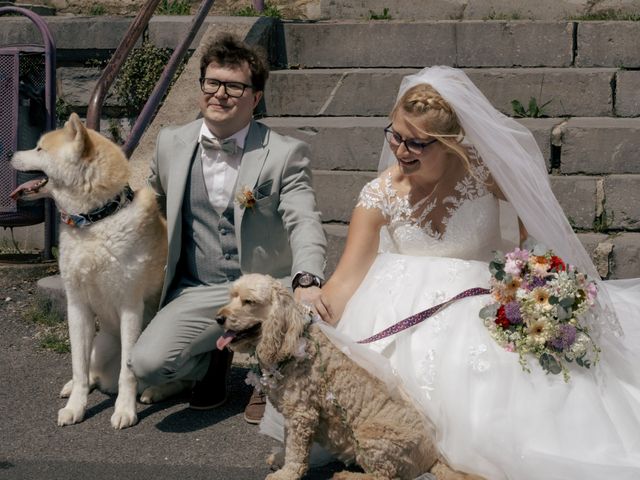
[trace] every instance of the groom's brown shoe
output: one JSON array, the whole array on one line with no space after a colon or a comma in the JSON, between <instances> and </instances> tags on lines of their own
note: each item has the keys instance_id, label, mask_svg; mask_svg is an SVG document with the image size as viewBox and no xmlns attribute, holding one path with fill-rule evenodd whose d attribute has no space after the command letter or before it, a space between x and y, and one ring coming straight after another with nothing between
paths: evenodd
<instances>
[{"instance_id":1,"label":"groom's brown shoe","mask_svg":"<svg viewBox=\"0 0 640 480\"><path fill-rule=\"evenodd\" d=\"M227 382L233 357L233 352L226 348L222 350L215 350L211 352L211 357L209 366L205 375L201 380L196 382L192 390L189 408L196 410L208 410L222 406L227 401Z\"/></svg>"},{"instance_id":2,"label":"groom's brown shoe","mask_svg":"<svg viewBox=\"0 0 640 480\"><path fill-rule=\"evenodd\" d=\"M254 389L254 390L244 412L244 418L248 423L253 424L258 424L263 417L266 405L266 396L265 394Z\"/></svg>"}]
</instances>

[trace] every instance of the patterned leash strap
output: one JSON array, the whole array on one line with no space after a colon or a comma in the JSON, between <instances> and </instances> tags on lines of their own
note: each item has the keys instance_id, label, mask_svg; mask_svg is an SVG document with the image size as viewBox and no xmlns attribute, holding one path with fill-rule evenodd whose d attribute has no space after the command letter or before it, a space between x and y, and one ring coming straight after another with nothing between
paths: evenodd
<instances>
[{"instance_id":1,"label":"patterned leash strap","mask_svg":"<svg viewBox=\"0 0 640 480\"><path fill-rule=\"evenodd\" d=\"M461 299L474 296L489 294L490 290L478 287L465 290L447 301L432 307L428 309L413 315L395 324L376 334L363 340L358 341L357 343L362 344L370 343L395 334L422 322L454 302Z\"/></svg>"}]
</instances>

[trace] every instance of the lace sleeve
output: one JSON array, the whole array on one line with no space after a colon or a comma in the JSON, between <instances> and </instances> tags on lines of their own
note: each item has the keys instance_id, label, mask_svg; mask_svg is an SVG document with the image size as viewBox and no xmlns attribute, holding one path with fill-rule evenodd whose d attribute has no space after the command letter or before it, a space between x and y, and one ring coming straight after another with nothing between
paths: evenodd
<instances>
[{"instance_id":1,"label":"lace sleeve","mask_svg":"<svg viewBox=\"0 0 640 480\"><path fill-rule=\"evenodd\" d=\"M383 183L381 178L376 178L365 185L360 192L356 207L362 207L368 209L377 209L381 211L386 219L388 210L386 207L388 203Z\"/></svg>"}]
</instances>

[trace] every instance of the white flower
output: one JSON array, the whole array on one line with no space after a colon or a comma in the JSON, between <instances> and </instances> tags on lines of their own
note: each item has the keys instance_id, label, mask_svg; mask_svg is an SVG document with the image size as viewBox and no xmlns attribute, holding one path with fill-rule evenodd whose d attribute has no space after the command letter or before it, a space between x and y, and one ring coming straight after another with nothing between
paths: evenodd
<instances>
[{"instance_id":1,"label":"white flower","mask_svg":"<svg viewBox=\"0 0 640 480\"><path fill-rule=\"evenodd\" d=\"M255 371L249 371L245 380L246 384L254 387L257 391L261 391L261 379Z\"/></svg>"},{"instance_id":2,"label":"white flower","mask_svg":"<svg viewBox=\"0 0 640 480\"><path fill-rule=\"evenodd\" d=\"M270 389L276 389L280 380L282 380L283 376L281 372L277 368L273 367L263 373L260 379L260 383L261 385Z\"/></svg>"},{"instance_id":3,"label":"white flower","mask_svg":"<svg viewBox=\"0 0 640 480\"><path fill-rule=\"evenodd\" d=\"M328 392L326 396L326 400L329 402L334 402L336 398L334 394L332 392Z\"/></svg>"}]
</instances>

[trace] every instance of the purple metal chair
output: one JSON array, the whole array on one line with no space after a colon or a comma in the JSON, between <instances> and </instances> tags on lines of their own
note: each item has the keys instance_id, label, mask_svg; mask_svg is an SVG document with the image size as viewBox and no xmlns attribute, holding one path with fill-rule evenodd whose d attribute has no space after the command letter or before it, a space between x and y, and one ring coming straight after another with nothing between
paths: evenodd
<instances>
[{"instance_id":1,"label":"purple metal chair","mask_svg":"<svg viewBox=\"0 0 640 480\"><path fill-rule=\"evenodd\" d=\"M0 117L0 227L9 228L33 225L45 222L45 246L43 254L44 259L53 259L52 250L55 240L55 208L51 200L42 200L35 202L17 202L9 197L9 193L19 184L37 175L14 171L8 160L14 151L34 148L41 134L55 128L55 106L56 102L55 83L55 46L53 38L46 24L40 16L28 10L17 7L2 7L0 14L18 14L28 17L39 31L44 43L40 45L32 44L0 46L0 109L3 113Z\"/></svg>"}]
</instances>

